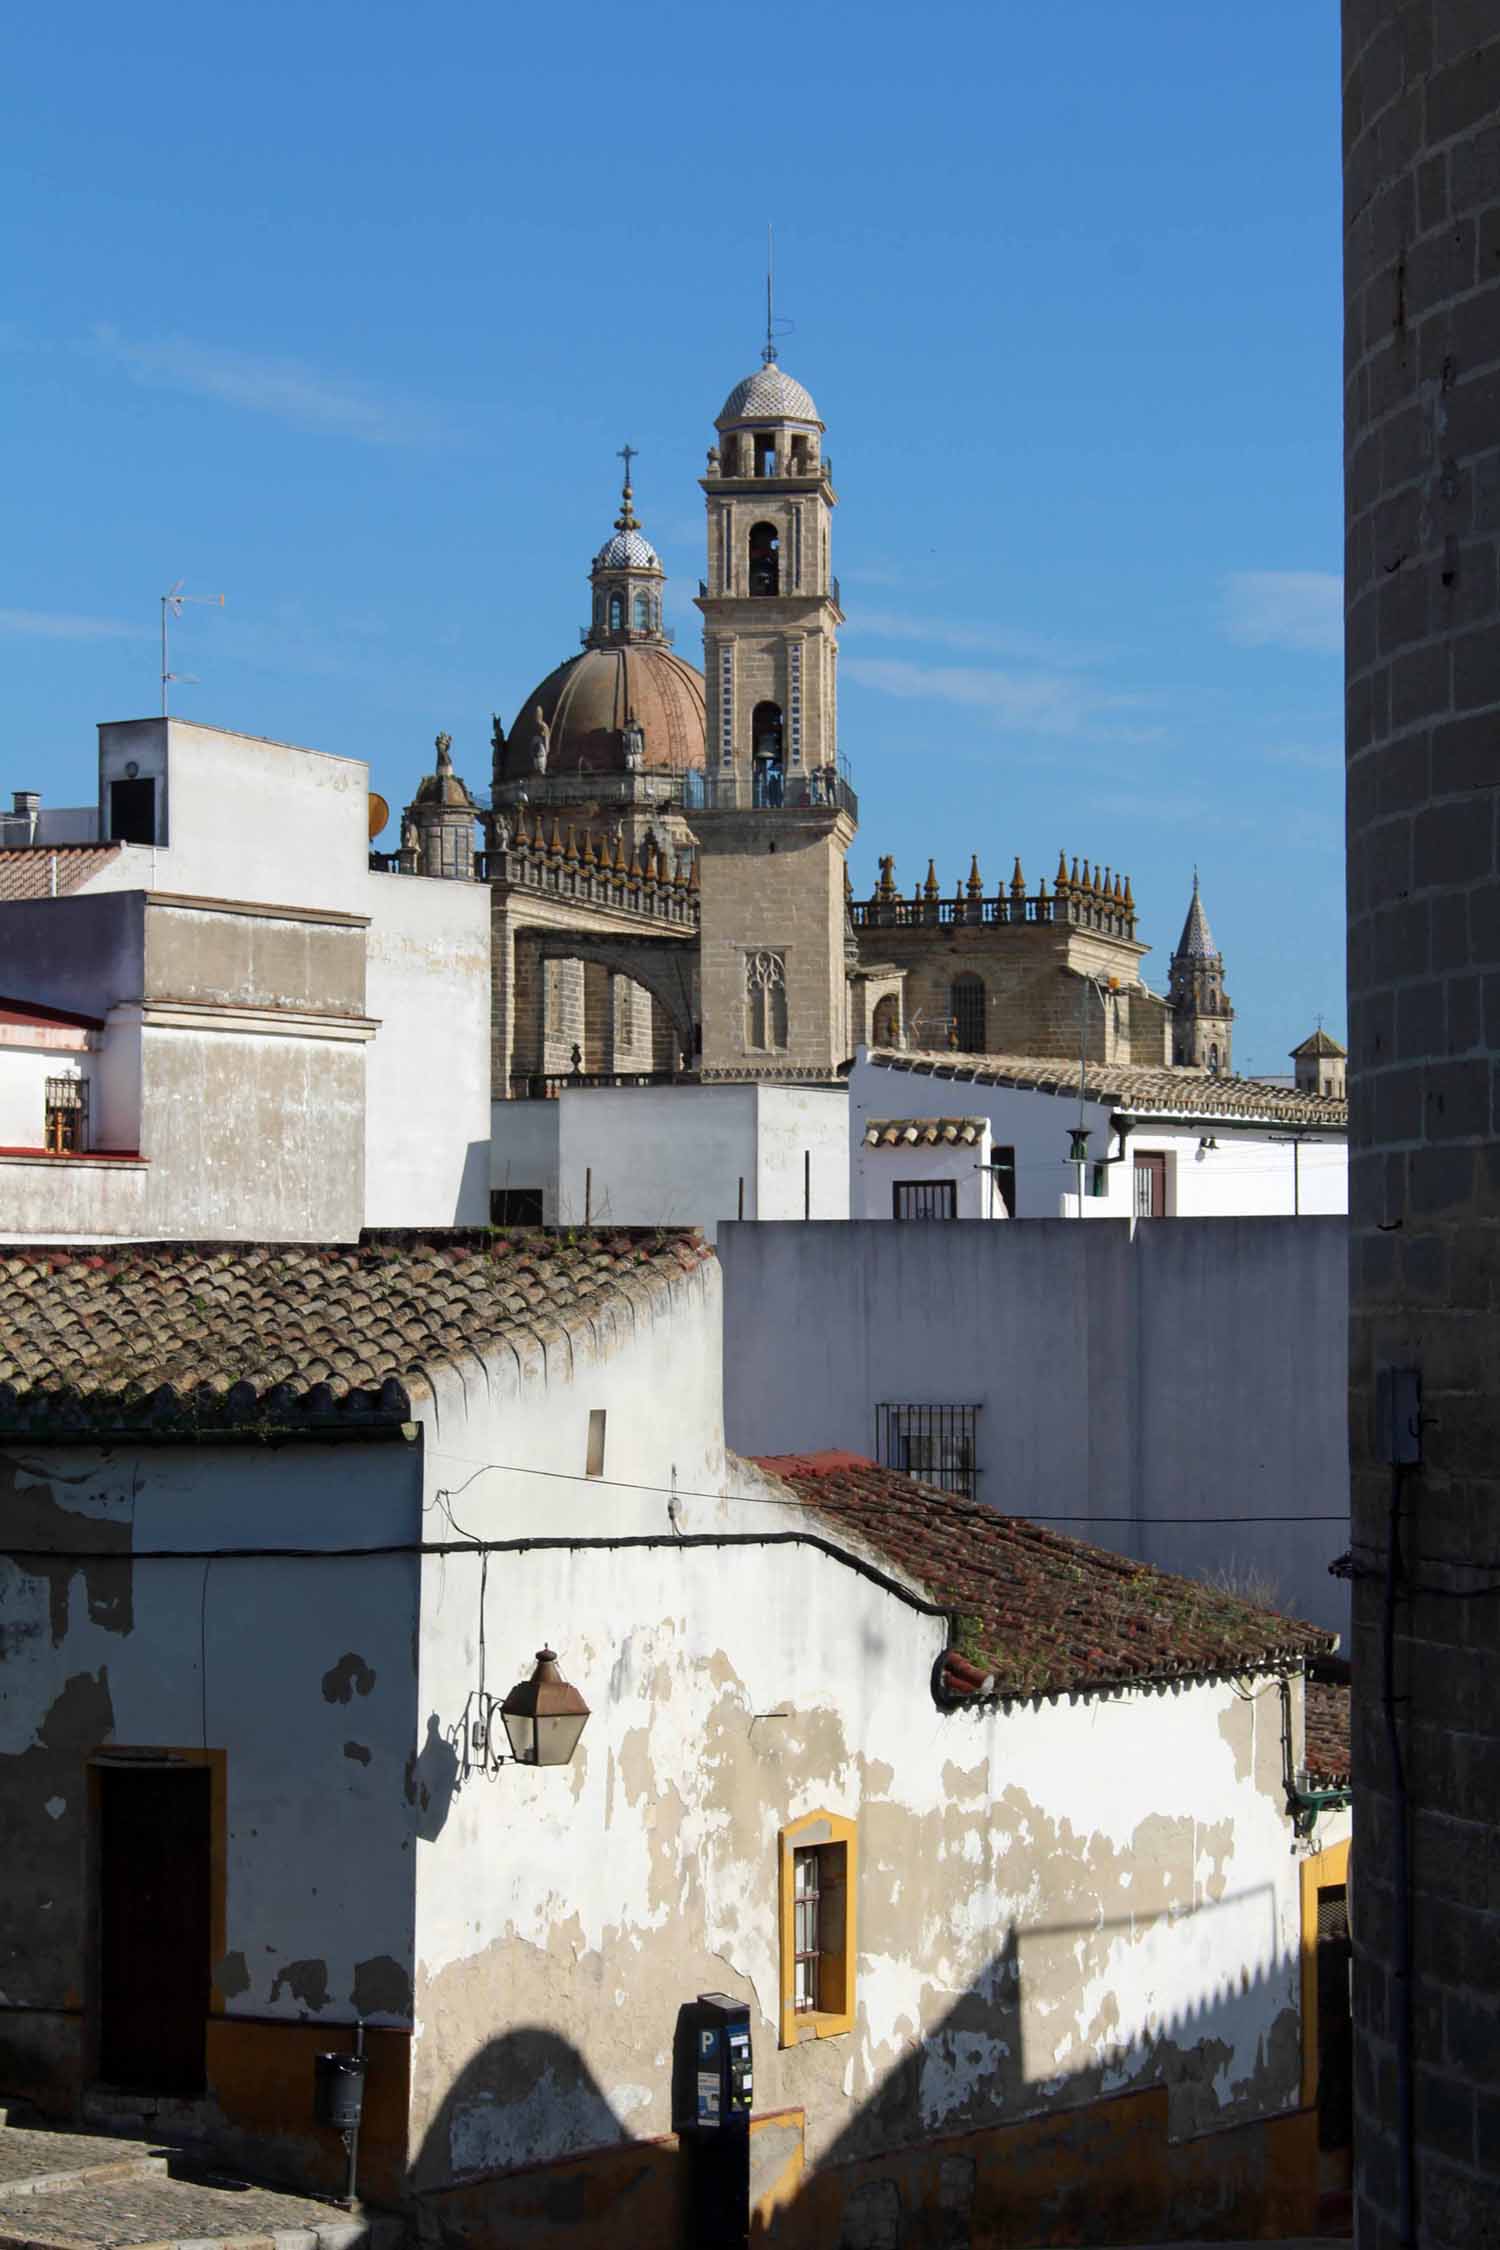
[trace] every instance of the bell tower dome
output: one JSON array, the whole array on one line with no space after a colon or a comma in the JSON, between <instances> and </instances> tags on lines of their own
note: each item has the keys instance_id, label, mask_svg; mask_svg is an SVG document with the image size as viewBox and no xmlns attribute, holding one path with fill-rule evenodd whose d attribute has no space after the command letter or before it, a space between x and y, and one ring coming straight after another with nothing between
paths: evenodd
<instances>
[{"instance_id":1,"label":"bell tower dome","mask_svg":"<svg viewBox=\"0 0 1500 2250\"><path fill-rule=\"evenodd\" d=\"M781 368L769 334L759 369L734 385L718 416L703 484L707 507L707 571L697 604L703 614L707 705L706 769L721 791L730 778L749 799L806 785L812 776L837 772L837 627L843 621L837 580L831 574L831 514L837 501L822 444L824 427L810 393Z\"/></svg>"}]
</instances>

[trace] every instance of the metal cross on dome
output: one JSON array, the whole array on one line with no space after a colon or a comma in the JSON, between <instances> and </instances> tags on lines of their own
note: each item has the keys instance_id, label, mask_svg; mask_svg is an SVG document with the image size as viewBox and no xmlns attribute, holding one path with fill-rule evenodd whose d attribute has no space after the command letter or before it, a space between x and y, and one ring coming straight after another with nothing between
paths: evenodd
<instances>
[{"instance_id":1,"label":"metal cross on dome","mask_svg":"<svg viewBox=\"0 0 1500 2250\"><path fill-rule=\"evenodd\" d=\"M628 493L631 486L631 461L638 456L638 450L628 443L619 450L618 456L625 462L625 488Z\"/></svg>"}]
</instances>

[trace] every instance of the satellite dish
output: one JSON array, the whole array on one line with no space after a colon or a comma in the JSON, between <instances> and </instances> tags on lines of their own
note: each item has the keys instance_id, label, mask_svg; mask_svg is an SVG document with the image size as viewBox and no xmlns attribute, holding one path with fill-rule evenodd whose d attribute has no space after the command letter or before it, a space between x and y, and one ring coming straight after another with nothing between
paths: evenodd
<instances>
[{"instance_id":1,"label":"satellite dish","mask_svg":"<svg viewBox=\"0 0 1500 2250\"><path fill-rule=\"evenodd\" d=\"M371 791L368 798L368 840L373 843L387 825L390 817L390 808L386 800L379 793Z\"/></svg>"}]
</instances>

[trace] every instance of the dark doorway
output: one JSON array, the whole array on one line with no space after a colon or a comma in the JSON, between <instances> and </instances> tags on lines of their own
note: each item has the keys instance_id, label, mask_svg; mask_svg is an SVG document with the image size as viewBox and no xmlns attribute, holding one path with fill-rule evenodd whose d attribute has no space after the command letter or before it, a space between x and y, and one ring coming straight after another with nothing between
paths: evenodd
<instances>
[{"instance_id":1,"label":"dark doorway","mask_svg":"<svg viewBox=\"0 0 1500 2250\"><path fill-rule=\"evenodd\" d=\"M205 2026L211 1986L211 1775L208 1767L99 1767L99 2075L105 2084L129 2090L188 2095L202 2091L205 2075Z\"/></svg>"},{"instance_id":2,"label":"dark doorway","mask_svg":"<svg viewBox=\"0 0 1500 2250\"><path fill-rule=\"evenodd\" d=\"M1353 2143L1353 2060L1350 1980L1352 1952L1345 1886L1320 1886L1317 1893L1318 2089L1317 2095L1319 2146L1326 2151L1348 2149Z\"/></svg>"},{"instance_id":3,"label":"dark doorway","mask_svg":"<svg viewBox=\"0 0 1500 2250\"><path fill-rule=\"evenodd\" d=\"M110 784L110 836L114 841L150 845L156 843L155 781L149 778L116 780Z\"/></svg>"},{"instance_id":4,"label":"dark doorway","mask_svg":"<svg viewBox=\"0 0 1500 2250\"><path fill-rule=\"evenodd\" d=\"M1136 1152L1134 1159L1134 1214L1137 1218L1166 1216L1166 1157L1164 1152Z\"/></svg>"}]
</instances>

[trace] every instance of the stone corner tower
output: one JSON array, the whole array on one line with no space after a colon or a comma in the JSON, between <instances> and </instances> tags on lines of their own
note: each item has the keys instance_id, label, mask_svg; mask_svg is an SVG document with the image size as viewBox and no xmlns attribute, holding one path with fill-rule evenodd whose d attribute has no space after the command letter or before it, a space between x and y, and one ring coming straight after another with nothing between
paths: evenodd
<instances>
[{"instance_id":1,"label":"stone corner tower","mask_svg":"<svg viewBox=\"0 0 1500 2250\"><path fill-rule=\"evenodd\" d=\"M844 861L857 819L856 799L841 769L837 739L836 630L843 617L831 568L831 514L836 500L821 443L824 427L810 394L782 370L768 338L760 369L734 386L719 416L703 482L707 512L707 574L697 601L705 622L706 768L701 791L689 797L689 817L700 846L702 1074L705 1079L835 1080L849 1051Z\"/></svg>"},{"instance_id":2,"label":"stone corner tower","mask_svg":"<svg viewBox=\"0 0 1500 2250\"><path fill-rule=\"evenodd\" d=\"M1173 1065L1226 1074L1231 1071L1233 1009L1224 986L1224 961L1216 948L1202 899L1198 875L1195 869L1191 901L1180 939L1170 963L1168 993L1171 1010L1171 1058Z\"/></svg>"},{"instance_id":3,"label":"stone corner tower","mask_svg":"<svg viewBox=\"0 0 1500 2250\"><path fill-rule=\"evenodd\" d=\"M436 770L421 781L414 799L403 814L401 856L403 871L453 879L472 880L475 873L475 838L482 811L451 764L451 737L442 732L435 738Z\"/></svg>"}]
</instances>

